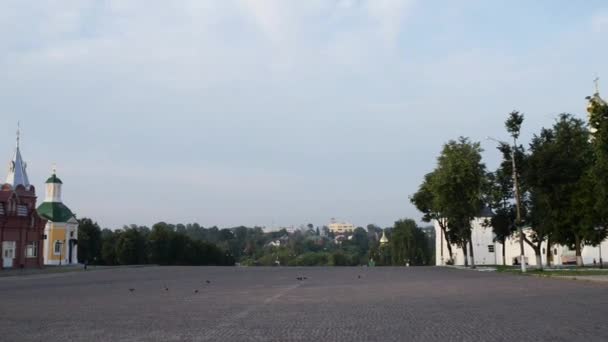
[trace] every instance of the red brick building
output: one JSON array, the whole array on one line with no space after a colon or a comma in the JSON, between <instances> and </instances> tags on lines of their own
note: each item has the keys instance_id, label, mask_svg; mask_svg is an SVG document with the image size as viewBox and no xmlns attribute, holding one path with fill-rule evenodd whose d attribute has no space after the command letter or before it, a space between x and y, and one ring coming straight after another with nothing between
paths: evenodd
<instances>
[{"instance_id":1,"label":"red brick building","mask_svg":"<svg viewBox=\"0 0 608 342\"><path fill-rule=\"evenodd\" d=\"M5 183L0 188L0 236L1 260L0 269L12 268L43 267L43 255L42 250L44 229L46 221L37 214L35 189L29 182L26 171L26 166L21 157L18 134L15 152L9 166L9 173Z\"/></svg>"}]
</instances>

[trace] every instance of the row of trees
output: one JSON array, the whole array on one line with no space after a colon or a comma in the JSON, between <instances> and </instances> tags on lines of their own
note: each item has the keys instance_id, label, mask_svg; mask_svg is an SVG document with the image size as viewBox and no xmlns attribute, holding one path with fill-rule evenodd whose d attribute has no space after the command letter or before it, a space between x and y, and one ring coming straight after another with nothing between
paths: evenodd
<instances>
[{"instance_id":1,"label":"row of trees","mask_svg":"<svg viewBox=\"0 0 608 342\"><path fill-rule=\"evenodd\" d=\"M359 227L351 234L339 242L334 241L334 235L324 228L319 229L310 224L292 232L284 230L265 233L261 227L205 228L197 224L176 225L159 222L150 228L136 225L126 226L118 230L100 229L97 223L89 218L80 219L79 234L79 259L91 263L111 265L124 264L199 265L231 265L237 262L243 265L267 265L309 266L320 265L345 266L366 265L372 260L377 265L428 265L434 262L433 239L422 232L413 220L404 220L396 222L394 227L384 229L391 241L388 245L380 246L379 238L384 230L370 223L366 229Z\"/></svg>"},{"instance_id":2,"label":"row of trees","mask_svg":"<svg viewBox=\"0 0 608 342\"><path fill-rule=\"evenodd\" d=\"M503 244L503 264L505 241L520 228L524 229L523 241L534 250L538 265L542 267L542 245L547 246L547 264L552 262L551 246L556 244L563 245L575 250L578 265L582 265L582 249L584 245L596 245L606 238L608 226L608 132L608 105L596 94L590 100L589 111L590 119L588 124L570 114L560 114L551 128L542 128L532 139L527 148L517 142L525 116L518 112L510 113L504 125L513 140L512 144L498 141L498 151L504 156L500 165L494 172L488 172L482 161L480 144L463 137L446 143L438 159L437 167L425 177L417 192L411 196L411 201L423 214L423 220L428 221L436 220L448 244L449 259L452 259L451 243L461 247L474 267L474 253L471 238L471 222L486 205L492 208L495 214L487 224L492 227L497 241Z\"/></svg>"},{"instance_id":3,"label":"row of trees","mask_svg":"<svg viewBox=\"0 0 608 342\"><path fill-rule=\"evenodd\" d=\"M235 259L229 251L209 242L190 238L187 234L178 231L165 223L157 223L151 229L134 225L113 231L108 229L101 230L98 224L90 219L84 218L79 221L79 235L78 252L80 260L86 262L94 264L117 265L142 264L179 265L234 265Z\"/></svg>"}]
</instances>

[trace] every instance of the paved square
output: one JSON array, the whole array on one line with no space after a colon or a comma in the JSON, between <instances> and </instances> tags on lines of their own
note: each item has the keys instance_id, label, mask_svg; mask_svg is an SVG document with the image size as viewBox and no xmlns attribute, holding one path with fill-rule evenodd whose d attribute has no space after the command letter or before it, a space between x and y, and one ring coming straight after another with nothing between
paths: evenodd
<instances>
[{"instance_id":1,"label":"paved square","mask_svg":"<svg viewBox=\"0 0 608 342\"><path fill-rule=\"evenodd\" d=\"M0 278L0 341L542 341L608 341L608 284L488 273L441 268L339 268L144 267Z\"/></svg>"}]
</instances>

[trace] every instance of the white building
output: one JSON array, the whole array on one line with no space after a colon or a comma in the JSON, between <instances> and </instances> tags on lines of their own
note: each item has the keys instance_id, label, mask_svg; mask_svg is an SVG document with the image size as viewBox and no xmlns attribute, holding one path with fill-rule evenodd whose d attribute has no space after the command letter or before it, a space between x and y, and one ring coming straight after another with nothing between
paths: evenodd
<instances>
[{"instance_id":1,"label":"white building","mask_svg":"<svg viewBox=\"0 0 608 342\"><path fill-rule=\"evenodd\" d=\"M479 265L503 265L503 244L494 241L495 236L491 227L485 227L483 223L492 216L491 211L485 210L480 216L472 221L472 240L475 263ZM438 221L434 221L435 231L436 265L446 265L449 259L449 254L445 238ZM599 263L601 256L606 256L608 251L608 238L598 246L583 246L581 253L584 265L593 265L595 261ZM565 246L552 245L550 252L552 256L552 265L576 264L576 253ZM520 264L521 249L518 237L516 233L506 240L504 247L506 265ZM589 102L587 110L590 114L597 105L607 106L608 103L600 97L596 79L596 90L593 96L588 97ZM537 263L535 252L528 244L524 242L524 253L526 262L535 267ZM454 265L464 265L464 255L463 250L455 245L452 245ZM541 261L543 265L547 265L547 245L545 241L541 246ZM524 228L524 232L529 238L531 231ZM591 129L592 135L595 130Z\"/></svg>"},{"instance_id":2,"label":"white building","mask_svg":"<svg viewBox=\"0 0 608 342\"><path fill-rule=\"evenodd\" d=\"M495 237L491 226L484 226L485 220L491 218L486 211L485 217L478 217L471 222L472 226L472 241L474 253L475 265L503 265L502 254L503 245L499 241L494 241ZM436 265L444 265L448 264L449 258L449 254L446 241L442 230L438 222L434 221L435 233ZM520 254L520 247L519 240L516 233L505 241L505 265L515 265L519 264ZM552 265L576 264L575 251L571 250L564 246L554 245L550 247L553 255ZM582 253L583 262L587 265L593 265L594 260L599 263L599 247L589 246L583 246ZM459 246L452 244L452 253L454 265L464 265L464 252ZM536 257L533 249L526 243L524 243L525 259L528 265L536 266ZM602 242L601 247L601 252L602 256L608 255L608 239ZM544 267L546 264L546 241L541 245L542 261ZM530 231L525 229L524 232L530 237Z\"/></svg>"},{"instance_id":3,"label":"white building","mask_svg":"<svg viewBox=\"0 0 608 342\"><path fill-rule=\"evenodd\" d=\"M328 225L329 231L335 234L351 233L355 230L355 226L353 224L344 222L333 222Z\"/></svg>"},{"instance_id":4,"label":"white building","mask_svg":"<svg viewBox=\"0 0 608 342\"><path fill-rule=\"evenodd\" d=\"M43 203L39 206L37 210L40 216L48 220L44 231L45 239L43 247L44 265L65 265L78 263L77 247L78 237L78 222L75 216L69 208L62 202L61 193L63 183L56 175L55 170L46 182L46 197Z\"/></svg>"}]
</instances>

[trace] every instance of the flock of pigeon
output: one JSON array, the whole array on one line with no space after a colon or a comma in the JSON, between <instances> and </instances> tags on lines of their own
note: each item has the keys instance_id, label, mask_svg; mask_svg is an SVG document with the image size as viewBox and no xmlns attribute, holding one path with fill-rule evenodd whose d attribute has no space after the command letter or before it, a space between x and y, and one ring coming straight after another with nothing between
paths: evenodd
<instances>
[{"instance_id":1,"label":"flock of pigeon","mask_svg":"<svg viewBox=\"0 0 608 342\"><path fill-rule=\"evenodd\" d=\"M299 276L295 278L299 281L307 280L308 278L305 276ZM168 292L169 290L169 289L165 284L164 289L164 291ZM134 288L129 288L130 293L131 292L135 292L136 289ZM209 280L205 280L205 282L207 285L211 283L211 281ZM194 293L199 293L199 290L195 288ZM361 275L358 275L358 279L361 279Z\"/></svg>"},{"instance_id":2,"label":"flock of pigeon","mask_svg":"<svg viewBox=\"0 0 608 342\"><path fill-rule=\"evenodd\" d=\"M167 292L169 291L169 289L167 285L164 285L163 289ZM137 290L134 288L129 288L130 293L131 292L135 292ZM205 280L205 282L207 285L211 283L211 281L209 280ZM195 288L194 293L199 293L199 290Z\"/></svg>"}]
</instances>

